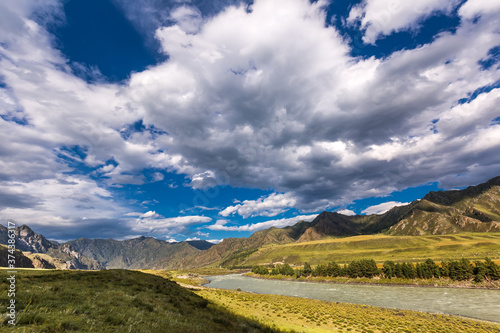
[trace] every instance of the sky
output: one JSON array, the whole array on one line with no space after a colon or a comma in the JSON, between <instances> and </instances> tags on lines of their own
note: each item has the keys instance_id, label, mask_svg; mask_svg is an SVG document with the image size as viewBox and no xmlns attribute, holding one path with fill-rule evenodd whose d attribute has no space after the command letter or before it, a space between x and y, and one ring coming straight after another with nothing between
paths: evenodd
<instances>
[{"instance_id":1,"label":"sky","mask_svg":"<svg viewBox=\"0 0 500 333\"><path fill-rule=\"evenodd\" d=\"M274 226L284 227L302 220L310 221L324 210L348 214L377 214L421 198L429 191L463 188L500 175L500 2L479 0L355 0L257 0L253 1L113 0L19 0L0 3L0 221L26 224L49 238L62 241L81 237L127 239L145 235L168 241L203 239L216 243L228 237L249 237L253 232Z\"/></svg>"}]
</instances>

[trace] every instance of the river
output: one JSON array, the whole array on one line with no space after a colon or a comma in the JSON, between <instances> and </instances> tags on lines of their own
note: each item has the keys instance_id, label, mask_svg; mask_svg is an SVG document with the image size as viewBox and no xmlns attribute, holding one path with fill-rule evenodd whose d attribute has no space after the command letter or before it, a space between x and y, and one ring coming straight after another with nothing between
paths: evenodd
<instances>
[{"instance_id":1,"label":"river","mask_svg":"<svg viewBox=\"0 0 500 333\"><path fill-rule=\"evenodd\" d=\"M500 290L444 288L392 286L362 285L337 284L259 279L243 276L238 274L204 277L211 282L204 286L227 289L234 289L241 288L241 290L264 294L272 294L301 297L336 302L360 304L392 308L457 315L491 321L500 322Z\"/></svg>"}]
</instances>

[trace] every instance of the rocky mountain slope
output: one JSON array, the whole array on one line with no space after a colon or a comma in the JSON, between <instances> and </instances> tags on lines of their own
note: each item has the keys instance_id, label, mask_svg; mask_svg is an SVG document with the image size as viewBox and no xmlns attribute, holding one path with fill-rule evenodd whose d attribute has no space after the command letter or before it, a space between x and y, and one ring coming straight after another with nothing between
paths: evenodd
<instances>
[{"instance_id":1,"label":"rocky mountain slope","mask_svg":"<svg viewBox=\"0 0 500 333\"><path fill-rule=\"evenodd\" d=\"M87 257L102 263L106 268L147 269L168 269L177 267L181 269L184 265L184 258L192 257L197 255L203 251L186 242L174 243L170 243L150 237L140 237L134 239L119 241L111 239L91 239L83 238L65 243L64 245L69 245L76 251ZM207 245L197 241L195 245L206 248Z\"/></svg>"},{"instance_id":2,"label":"rocky mountain slope","mask_svg":"<svg viewBox=\"0 0 500 333\"><path fill-rule=\"evenodd\" d=\"M23 225L15 228L16 249L22 252L24 260L31 260L31 265L35 268L48 268L71 269L104 269L103 265L97 261L88 258L73 249L71 245L65 244L60 245L47 239L42 235L35 232L27 225ZM4 226L0 224L0 244L7 244L8 236L8 229Z\"/></svg>"},{"instance_id":3,"label":"rocky mountain slope","mask_svg":"<svg viewBox=\"0 0 500 333\"><path fill-rule=\"evenodd\" d=\"M86 269L97 270L106 268L145 269L159 269L182 268L186 263L185 259L194 257L202 251L210 248L214 244L201 240L176 243L170 243L150 237L142 237L121 241L110 239L89 239L83 238L60 244L48 240L42 235L35 232L28 226L24 225L15 228L16 249L21 250L18 254L23 267L69 269ZM7 244L8 237L7 228L0 224L0 244Z\"/></svg>"}]
</instances>

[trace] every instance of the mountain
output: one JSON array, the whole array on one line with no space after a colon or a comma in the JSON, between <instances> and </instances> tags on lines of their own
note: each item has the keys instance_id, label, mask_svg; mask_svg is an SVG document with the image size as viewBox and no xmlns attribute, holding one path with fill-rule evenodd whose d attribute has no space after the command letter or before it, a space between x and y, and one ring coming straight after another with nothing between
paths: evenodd
<instances>
[{"instance_id":1,"label":"mountain","mask_svg":"<svg viewBox=\"0 0 500 333\"><path fill-rule=\"evenodd\" d=\"M156 239L152 237L141 237L123 241L119 241L112 239L92 239L82 238L62 244L71 246L75 251L85 256L101 263L107 268L146 269L161 269L182 268L185 266L184 259L188 257L196 256L202 251L186 242L170 243ZM207 246L200 242L194 243L200 247Z\"/></svg>"},{"instance_id":2,"label":"mountain","mask_svg":"<svg viewBox=\"0 0 500 333\"><path fill-rule=\"evenodd\" d=\"M188 244L200 250L206 250L213 246L214 244L215 243L211 243L205 240L193 240L185 242L188 243Z\"/></svg>"},{"instance_id":3,"label":"mountain","mask_svg":"<svg viewBox=\"0 0 500 333\"><path fill-rule=\"evenodd\" d=\"M45 253L50 249L58 246L48 240L42 235L35 233L31 228L26 225L24 225L15 228L16 249L23 251L33 252L38 253ZM7 244L8 236L8 229L2 225L0 225L0 244Z\"/></svg>"},{"instance_id":4,"label":"mountain","mask_svg":"<svg viewBox=\"0 0 500 333\"><path fill-rule=\"evenodd\" d=\"M301 221L294 225L281 228L274 227L256 232L247 238L229 238L216 245L203 241L193 241L170 243L150 237L142 237L121 241L110 239L92 239L82 238L61 244L51 242L25 225L16 228L17 246L35 267L48 268L52 267L61 268L93 269L112 268L143 269L171 269L200 267L209 265L238 266L248 257L265 246L304 242L332 237L342 237L383 233L389 235L440 235L464 232L500 232L500 177L496 177L483 184L460 190L430 192L423 198L407 205L395 207L382 214L348 216L333 212L322 212L311 222ZM0 243L7 244L7 228L0 225Z\"/></svg>"},{"instance_id":5,"label":"mountain","mask_svg":"<svg viewBox=\"0 0 500 333\"><path fill-rule=\"evenodd\" d=\"M16 249L21 251L23 263L26 260L31 261L30 265L22 267L48 268L71 269L103 269L104 267L97 261L87 258L76 251L69 245L60 245L55 242L49 241L42 235L35 232L27 225L23 225L15 228ZM0 244L7 244L8 238L8 229L4 226L0 224Z\"/></svg>"},{"instance_id":6,"label":"mountain","mask_svg":"<svg viewBox=\"0 0 500 333\"><path fill-rule=\"evenodd\" d=\"M301 221L294 225L281 228L273 227L256 232L247 238L226 238L220 243L213 246L209 249L200 253L193 257L184 259L184 267L191 268L200 267L219 262L225 266L231 266L236 265L242 261L250 254L254 252L259 248L265 245L274 244L285 244L297 241L304 232L312 224L309 222Z\"/></svg>"},{"instance_id":7,"label":"mountain","mask_svg":"<svg viewBox=\"0 0 500 333\"><path fill-rule=\"evenodd\" d=\"M442 234L465 232L496 232L500 231L500 177L496 177L485 183L475 186L471 186L463 190L431 192L426 195L423 199L413 204L410 211L406 214L394 225L389 229L389 234L396 235L409 235Z\"/></svg>"}]
</instances>

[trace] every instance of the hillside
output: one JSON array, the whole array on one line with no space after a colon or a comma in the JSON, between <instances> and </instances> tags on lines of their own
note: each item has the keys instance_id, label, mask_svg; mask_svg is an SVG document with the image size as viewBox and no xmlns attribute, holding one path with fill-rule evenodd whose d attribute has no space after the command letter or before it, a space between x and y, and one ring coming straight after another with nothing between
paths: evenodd
<instances>
[{"instance_id":1,"label":"hillside","mask_svg":"<svg viewBox=\"0 0 500 333\"><path fill-rule=\"evenodd\" d=\"M463 258L467 258L471 260L483 260L486 256L496 260L500 259L500 233L462 233L449 235L400 236L378 235L365 235L342 238L331 238L313 241L272 246L262 248L248 256L241 264L247 266L282 262L294 265L301 265L305 262L315 265L334 261L340 264L348 263L353 260L368 259L375 259L379 264L387 260L398 261L423 261L428 258L438 261L449 259L456 260Z\"/></svg>"},{"instance_id":2,"label":"hillside","mask_svg":"<svg viewBox=\"0 0 500 333\"><path fill-rule=\"evenodd\" d=\"M215 245L209 249L200 253L194 257L184 258L184 268L193 268L200 267L218 262L227 266L237 265L249 254L262 246L270 244L285 244L297 241L308 227L310 227L311 223L302 221L294 225L282 228L276 228L274 227L256 232L247 238L231 238L225 239L220 243Z\"/></svg>"},{"instance_id":3,"label":"hillside","mask_svg":"<svg viewBox=\"0 0 500 333\"><path fill-rule=\"evenodd\" d=\"M14 251L15 263L15 267L18 268L18 267L23 268L33 268L35 267L30 259L31 258L26 257L21 251L17 250ZM0 245L0 267L9 267L8 263L8 259L12 259L8 256L11 253L8 251L8 247L4 245Z\"/></svg>"},{"instance_id":4,"label":"hillside","mask_svg":"<svg viewBox=\"0 0 500 333\"><path fill-rule=\"evenodd\" d=\"M400 219L397 224L390 228L389 233L393 235L413 235L436 234L446 234L464 232L483 232L500 231L500 177L496 177L483 184L475 186L471 186L463 190L431 192L422 199L414 204L411 210Z\"/></svg>"}]
</instances>

